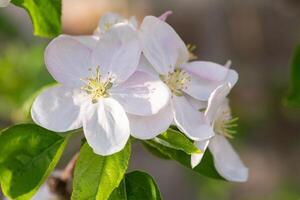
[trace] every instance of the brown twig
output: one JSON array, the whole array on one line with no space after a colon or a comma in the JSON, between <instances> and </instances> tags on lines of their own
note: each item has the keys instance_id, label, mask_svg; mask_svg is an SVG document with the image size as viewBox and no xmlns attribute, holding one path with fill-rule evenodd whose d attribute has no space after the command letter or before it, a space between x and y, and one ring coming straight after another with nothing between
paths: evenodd
<instances>
[{"instance_id":1,"label":"brown twig","mask_svg":"<svg viewBox=\"0 0 300 200\"><path fill-rule=\"evenodd\" d=\"M78 158L79 153L76 153L72 158L65 168L62 172L60 176L50 176L47 182L51 192L58 195L61 199L70 199L70 196L71 192L69 187L67 186L70 186L70 181L72 180L73 176L73 174L76 162Z\"/></svg>"}]
</instances>

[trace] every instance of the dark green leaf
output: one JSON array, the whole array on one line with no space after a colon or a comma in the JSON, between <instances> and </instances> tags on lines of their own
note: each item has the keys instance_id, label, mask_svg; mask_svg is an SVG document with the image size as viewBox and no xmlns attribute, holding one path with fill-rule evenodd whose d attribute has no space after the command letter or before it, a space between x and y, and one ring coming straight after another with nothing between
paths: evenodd
<instances>
[{"instance_id":1,"label":"dark green leaf","mask_svg":"<svg viewBox=\"0 0 300 200\"><path fill-rule=\"evenodd\" d=\"M46 37L53 37L58 35L61 31L61 0L12 0L12 3L17 6L24 8L27 11L31 18L33 24L34 30L34 34L39 36Z\"/></svg>"},{"instance_id":2,"label":"dark green leaf","mask_svg":"<svg viewBox=\"0 0 300 200\"><path fill-rule=\"evenodd\" d=\"M135 172L128 173L122 181L118 188L114 190L109 200L161 200L161 198L159 190L155 182L151 176L144 172L138 171L133 171Z\"/></svg>"},{"instance_id":3,"label":"dark green leaf","mask_svg":"<svg viewBox=\"0 0 300 200\"><path fill-rule=\"evenodd\" d=\"M123 178L128 166L129 161L131 152L131 146L129 141L125 148L121 151L117 153L110 156L101 156L94 153L86 142L81 148L78 160L75 169L74 175L73 188L72 199L75 200L107 200L115 188L117 188Z\"/></svg>"},{"instance_id":4,"label":"dark green leaf","mask_svg":"<svg viewBox=\"0 0 300 200\"><path fill-rule=\"evenodd\" d=\"M1 184L4 194L13 199L21 200L30 199L34 194L42 183L44 182L56 165L63 151L68 140L68 137L63 137L53 132L32 124L23 124L11 127L3 131L0 136L0 176Z\"/></svg>"},{"instance_id":5,"label":"dark green leaf","mask_svg":"<svg viewBox=\"0 0 300 200\"><path fill-rule=\"evenodd\" d=\"M181 150L188 154L197 153L201 153L201 151L195 146L194 145L192 141L191 141L185 136L180 132L169 128L166 132L153 139L156 142L164 146L178 150Z\"/></svg>"},{"instance_id":6,"label":"dark green leaf","mask_svg":"<svg viewBox=\"0 0 300 200\"><path fill-rule=\"evenodd\" d=\"M291 71L289 95L287 96L285 100L285 104L292 107L300 107L300 43L296 48L294 52L293 58L292 58L290 67Z\"/></svg>"},{"instance_id":7,"label":"dark green leaf","mask_svg":"<svg viewBox=\"0 0 300 200\"><path fill-rule=\"evenodd\" d=\"M180 150L173 149L156 142L155 140L148 140L143 142L150 146L154 148L158 151L165 156L178 162L184 166L198 173L212 178L225 180L218 174L218 173L215 168L214 165L212 156L209 151L210 150L206 150L203 157L201 162L198 166L193 169L191 168L190 159L191 159L190 155Z\"/></svg>"}]
</instances>

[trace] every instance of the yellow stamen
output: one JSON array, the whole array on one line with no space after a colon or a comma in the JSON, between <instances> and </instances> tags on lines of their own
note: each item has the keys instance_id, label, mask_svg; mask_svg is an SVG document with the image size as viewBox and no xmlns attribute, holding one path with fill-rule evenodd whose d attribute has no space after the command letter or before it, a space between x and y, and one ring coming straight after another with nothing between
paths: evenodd
<instances>
[{"instance_id":1,"label":"yellow stamen","mask_svg":"<svg viewBox=\"0 0 300 200\"><path fill-rule=\"evenodd\" d=\"M89 94L91 98L93 103L97 103L98 99L104 97L104 98L109 96L108 90L112 87L113 83L112 82L112 78L110 77L104 82L101 81L100 67L97 67L95 76L92 75L91 77L85 79L81 79L86 85L80 88L85 91Z\"/></svg>"},{"instance_id":2,"label":"yellow stamen","mask_svg":"<svg viewBox=\"0 0 300 200\"><path fill-rule=\"evenodd\" d=\"M214 123L214 128L215 132L224 136L228 138L232 139L235 137L233 136L236 132L235 128L239 125L237 123L238 119L237 117L233 118L232 117L230 111L223 111L218 118Z\"/></svg>"},{"instance_id":3,"label":"yellow stamen","mask_svg":"<svg viewBox=\"0 0 300 200\"><path fill-rule=\"evenodd\" d=\"M190 77L186 72L178 68L173 71L174 72L170 72L166 75L160 75L161 80L170 88L171 92L177 96L183 96L183 89L187 88L186 87L186 84L189 80L190 82Z\"/></svg>"}]
</instances>

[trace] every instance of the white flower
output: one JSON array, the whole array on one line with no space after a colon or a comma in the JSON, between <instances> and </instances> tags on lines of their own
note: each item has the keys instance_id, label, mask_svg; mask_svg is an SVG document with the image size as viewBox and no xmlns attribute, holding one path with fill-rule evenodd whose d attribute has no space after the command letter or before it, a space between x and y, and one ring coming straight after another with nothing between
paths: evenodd
<instances>
[{"instance_id":1,"label":"white flower","mask_svg":"<svg viewBox=\"0 0 300 200\"><path fill-rule=\"evenodd\" d=\"M9 4L11 0L0 0L0 7L5 7L9 5L7 4Z\"/></svg>"},{"instance_id":2,"label":"white flower","mask_svg":"<svg viewBox=\"0 0 300 200\"><path fill-rule=\"evenodd\" d=\"M129 118L136 123L131 124L132 130L141 130L144 126L144 134L151 132L162 131L166 130L173 121L178 128L190 138L194 140L204 140L212 137L214 133L210 126L206 121L204 115L192 106L190 99L194 99L207 101L211 93L216 87L225 82L229 82L233 85L236 83L238 76L236 72L225 67L215 63L202 61L188 62L189 58L189 53L185 44L177 34L172 27L160 19L152 16L146 16L143 21L140 28L140 37L143 53L145 57L141 59L139 66L139 70L152 74L155 77L159 77L168 87L172 95L169 105L158 114L144 118L130 115ZM156 127L151 125L156 123Z\"/></svg>"},{"instance_id":3,"label":"white flower","mask_svg":"<svg viewBox=\"0 0 300 200\"><path fill-rule=\"evenodd\" d=\"M214 159L214 164L218 172L226 179L230 181L245 182L248 178L248 169L242 162L239 157L226 138L226 137L231 138L234 131L233 129L236 125L236 118L232 118L227 96L231 88L230 84L225 84L218 87L211 95L209 99L207 108L205 112L205 116L210 122L213 127L214 133L215 131L215 136L208 140L204 141L196 141L195 144L203 153L208 147L212 154ZM204 154L193 154L191 157L191 163L192 167L197 166L200 162Z\"/></svg>"},{"instance_id":4,"label":"white flower","mask_svg":"<svg viewBox=\"0 0 300 200\"><path fill-rule=\"evenodd\" d=\"M33 104L31 113L34 121L43 127L58 132L65 132L83 127L83 130L88 143L93 149L95 153L102 155L109 155L119 151L124 147L130 135L130 124L126 113L133 114L139 116L145 116L152 115L160 111L166 105L169 100L169 95L168 90L161 81L152 77L145 73L136 71L141 52L136 33L131 27L125 24L121 24L114 27L98 41L93 49L79 42L73 37L62 35L52 41L47 48L45 54L45 62L48 70L55 80L60 84L50 88L45 91L38 96Z\"/></svg>"}]
</instances>

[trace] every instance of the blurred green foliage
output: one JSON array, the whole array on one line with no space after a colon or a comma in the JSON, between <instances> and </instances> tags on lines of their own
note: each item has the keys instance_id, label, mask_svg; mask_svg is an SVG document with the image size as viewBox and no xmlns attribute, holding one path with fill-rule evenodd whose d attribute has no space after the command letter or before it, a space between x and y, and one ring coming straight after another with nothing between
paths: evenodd
<instances>
[{"instance_id":1,"label":"blurred green foliage","mask_svg":"<svg viewBox=\"0 0 300 200\"><path fill-rule=\"evenodd\" d=\"M290 90L288 95L286 99L285 100L285 104L291 107L300 107L300 43L299 43L296 48L294 52L293 59L292 57L290 69L291 70L290 85Z\"/></svg>"},{"instance_id":2,"label":"blurred green foliage","mask_svg":"<svg viewBox=\"0 0 300 200\"><path fill-rule=\"evenodd\" d=\"M34 93L40 88L45 85L53 82L53 80L47 71L44 65L43 59L43 55L45 44L40 44L40 43L28 45L17 41L13 41L8 44L1 49L0 56L0 119L7 120L15 122L19 121L24 120L22 109L24 102Z\"/></svg>"}]
</instances>

